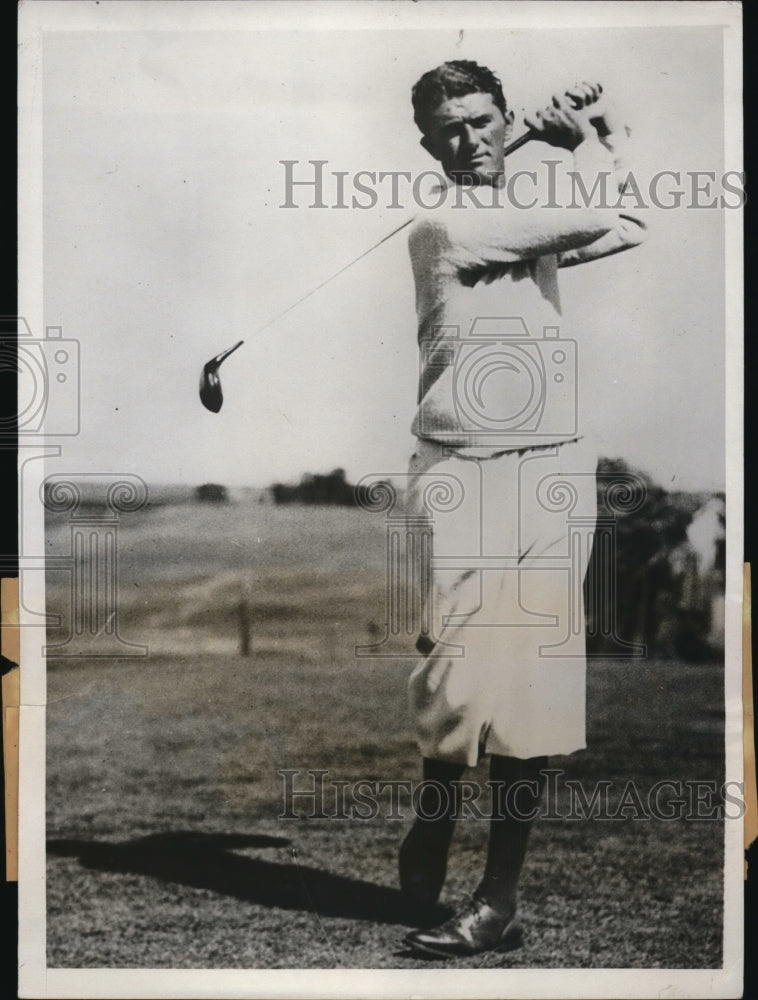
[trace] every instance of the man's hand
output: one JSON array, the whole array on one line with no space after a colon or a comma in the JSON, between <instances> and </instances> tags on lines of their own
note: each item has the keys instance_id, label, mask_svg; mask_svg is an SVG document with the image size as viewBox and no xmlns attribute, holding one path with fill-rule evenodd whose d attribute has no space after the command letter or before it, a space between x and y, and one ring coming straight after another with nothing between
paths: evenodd
<instances>
[{"instance_id":1,"label":"man's hand","mask_svg":"<svg viewBox=\"0 0 758 1000\"><path fill-rule=\"evenodd\" d=\"M592 112L597 113L603 92L603 88L601 84L591 84L585 81L581 83L577 83L571 88L565 92L575 110L579 111L587 109L594 105Z\"/></svg>"},{"instance_id":2,"label":"man's hand","mask_svg":"<svg viewBox=\"0 0 758 1000\"><path fill-rule=\"evenodd\" d=\"M590 123L596 130L598 137L602 140L612 133L618 134L624 132L628 134L629 130L624 128L615 107L608 101L601 84L591 84L585 82L576 84L565 93L576 110L586 114Z\"/></svg>"},{"instance_id":3,"label":"man's hand","mask_svg":"<svg viewBox=\"0 0 758 1000\"><path fill-rule=\"evenodd\" d=\"M587 84L576 89L577 97L572 96L573 92L568 92L563 96L554 95L551 104L542 111L538 111L532 116L525 117L524 121L537 140L543 141L551 145L573 151L579 145L587 139L596 136L596 131L587 114L586 106L595 102L599 94L589 101L589 93L585 93L585 88L596 89Z\"/></svg>"}]
</instances>

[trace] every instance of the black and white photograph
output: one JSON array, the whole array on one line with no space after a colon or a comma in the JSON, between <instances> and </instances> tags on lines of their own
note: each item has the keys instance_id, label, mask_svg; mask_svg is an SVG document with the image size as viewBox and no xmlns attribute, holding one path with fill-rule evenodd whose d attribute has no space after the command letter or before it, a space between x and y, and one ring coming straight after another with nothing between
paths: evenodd
<instances>
[{"instance_id":1,"label":"black and white photograph","mask_svg":"<svg viewBox=\"0 0 758 1000\"><path fill-rule=\"evenodd\" d=\"M20 695L19 996L29 998L184 997L741 997L743 988L742 417L742 208L741 5L725 2L228 2L224 0L31 0L19 8L19 239L18 392Z\"/></svg>"}]
</instances>

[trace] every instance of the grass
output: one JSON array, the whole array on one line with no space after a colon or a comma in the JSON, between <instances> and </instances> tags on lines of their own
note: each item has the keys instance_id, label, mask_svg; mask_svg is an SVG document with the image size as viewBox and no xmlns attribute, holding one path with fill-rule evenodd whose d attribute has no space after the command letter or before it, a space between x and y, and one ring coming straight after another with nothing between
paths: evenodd
<instances>
[{"instance_id":1,"label":"grass","mask_svg":"<svg viewBox=\"0 0 758 1000\"><path fill-rule=\"evenodd\" d=\"M358 511L255 508L242 511L187 507L178 515L167 508L123 518L119 624L124 639L149 645L146 659L52 659L48 677L48 960L50 967L263 968L719 967L721 960L723 826L719 821L561 819L536 823L523 878L524 948L511 954L431 963L404 954L399 941L415 920L396 890L396 853L410 815L405 799L401 818L386 818L387 807L375 819L282 819L283 769L323 769L339 781L419 779L418 759L405 713L405 688L412 658L355 659L354 644L374 641L383 615L383 526ZM719 666L639 661L592 661L588 675L588 749L550 763L588 786L610 779L615 802L631 778L644 792L659 779L723 781L723 675ZM453 906L479 879L487 833L485 821L469 818L458 824L442 906ZM253 624L251 656L239 656L235 607L242 593L249 602ZM61 574L50 575L49 608L67 614L68 584ZM68 526L51 520L48 535L53 551L65 551ZM486 779L482 766L471 777Z\"/></svg>"}]
</instances>

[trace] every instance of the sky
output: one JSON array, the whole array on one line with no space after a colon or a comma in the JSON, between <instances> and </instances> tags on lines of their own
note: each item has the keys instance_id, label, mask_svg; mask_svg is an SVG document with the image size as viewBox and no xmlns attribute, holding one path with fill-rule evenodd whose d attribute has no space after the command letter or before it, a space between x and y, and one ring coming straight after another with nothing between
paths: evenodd
<instances>
[{"instance_id":1,"label":"sky","mask_svg":"<svg viewBox=\"0 0 758 1000\"><path fill-rule=\"evenodd\" d=\"M250 12L251 30L190 30L143 27L131 30L45 32L42 56L42 155L43 320L80 344L81 432L64 440L59 466L69 472L130 472L151 482L261 486L343 466L351 478L404 473L410 451L418 365L413 285L404 233L392 239L260 334L255 330L411 216L413 208L334 209L284 208L284 160L327 160L326 170L421 171L435 167L419 145L410 105L410 87L424 71L449 58L472 58L498 71L517 120L579 79L600 80L633 127L635 175L740 168L724 158L721 40L717 27L472 29L465 26L424 31L391 27L341 31L308 26L268 27ZM643 247L560 274L566 335L577 341L579 377L592 404L592 419L603 454L621 456L672 489L720 489L724 483L724 212L714 209L651 209L644 212L651 234ZM199 403L198 378L205 361L240 338L246 342L221 368L225 404L217 415ZM508 160L508 169L527 169L552 150L532 142Z\"/></svg>"}]
</instances>

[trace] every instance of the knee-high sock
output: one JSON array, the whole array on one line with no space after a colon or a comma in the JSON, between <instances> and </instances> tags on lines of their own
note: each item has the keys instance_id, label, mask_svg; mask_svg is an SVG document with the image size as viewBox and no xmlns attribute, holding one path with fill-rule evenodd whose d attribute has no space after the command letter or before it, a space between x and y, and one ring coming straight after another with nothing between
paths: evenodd
<instances>
[{"instance_id":1,"label":"knee-high sock","mask_svg":"<svg viewBox=\"0 0 758 1000\"><path fill-rule=\"evenodd\" d=\"M515 909L518 885L533 819L544 787L544 776L539 772L547 766L547 757L523 759L493 755L490 764L493 812L490 820L488 849L485 871L478 890L494 907L509 911Z\"/></svg>"},{"instance_id":2,"label":"knee-high sock","mask_svg":"<svg viewBox=\"0 0 758 1000\"><path fill-rule=\"evenodd\" d=\"M437 834L444 838L452 836L453 820L458 796L455 782L459 782L466 769L466 765L437 760L429 758L423 758L423 783L416 807L416 823L423 827L429 834Z\"/></svg>"}]
</instances>

